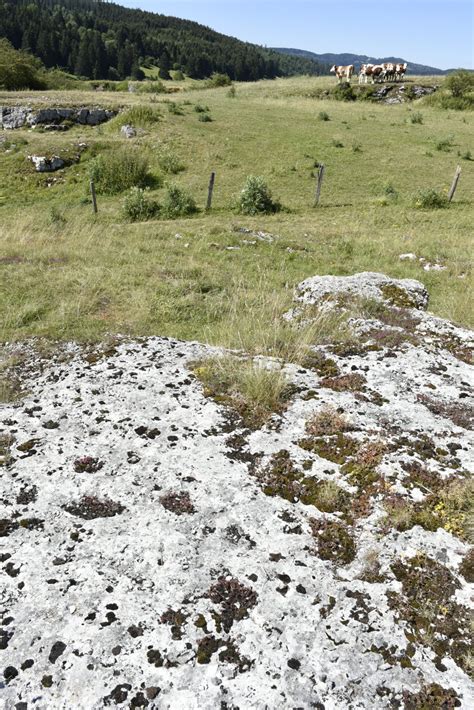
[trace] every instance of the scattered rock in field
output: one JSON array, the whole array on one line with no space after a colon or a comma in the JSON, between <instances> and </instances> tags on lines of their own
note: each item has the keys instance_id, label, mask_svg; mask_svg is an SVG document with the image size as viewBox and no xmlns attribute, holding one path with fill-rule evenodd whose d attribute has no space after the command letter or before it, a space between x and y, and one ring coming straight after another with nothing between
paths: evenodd
<instances>
[{"instance_id":1,"label":"scattered rock in field","mask_svg":"<svg viewBox=\"0 0 474 710\"><path fill-rule=\"evenodd\" d=\"M399 255L399 259L403 261L405 260L414 261L418 261L422 267L424 271L443 271L447 269L447 267L437 262L432 263L428 261L423 257L417 257L417 255L413 253L408 253Z\"/></svg>"},{"instance_id":2,"label":"scattered rock in field","mask_svg":"<svg viewBox=\"0 0 474 710\"><path fill-rule=\"evenodd\" d=\"M232 231L239 233L249 235L257 239L257 240L269 243L273 243L277 237L277 236L265 231L257 231L244 227L235 226Z\"/></svg>"},{"instance_id":3,"label":"scattered rock in field","mask_svg":"<svg viewBox=\"0 0 474 710\"><path fill-rule=\"evenodd\" d=\"M136 135L136 130L133 126L126 124L121 127L121 133L124 137L129 139L135 137Z\"/></svg>"},{"instance_id":4,"label":"scattered rock in field","mask_svg":"<svg viewBox=\"0 0 474 710\"><path fill-rule=\"evenodd\" d=\"M58 156L53 156L49 157L41 156L29 155L28 158L35 166L36 172L52 172L61 169L65 167L65 161Z\"/></svg>"}]
</instances>

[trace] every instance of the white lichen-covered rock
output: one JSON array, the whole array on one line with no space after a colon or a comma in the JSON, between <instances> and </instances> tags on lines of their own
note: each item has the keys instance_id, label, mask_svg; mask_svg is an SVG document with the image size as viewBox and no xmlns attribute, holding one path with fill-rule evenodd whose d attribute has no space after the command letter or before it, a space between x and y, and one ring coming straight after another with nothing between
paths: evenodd
<instances>
[{"instance_id":1,"label":"white lichen-covered rock","mask_svg":"<svg viewBox=\"0 0 474 710\"><path fill-rule=\"evenodd\" d=\"M0 127L7 129L21 128L25 126L33 128L46 125L51 126L55 125L60 126L65 122L84 124L95 126L107 121L116 115L116 111L106 109L81 107L83 108L50 107L38 109L34 109L28 106L16 107L0 106Z\"/></svg>"},{"instance_id":2,"label":"white lichen-covered rock","mask_svg":"<svg viewBox=\"0 0 474 710\"><path fill-rule=\"evenodd\" d=\"M422 283L413 279L394 279L380 273L368 272L363 272L349 276L332 276L328 275L311 277L298 284L295 293L295 300L308 305L321 305L326 302L338 302L339 297L348 298L355 296L359 298L372 299L388 302L389 304L413 307L424 310L428 304L428 292Z\"/></svg>"},{"instance_id":3,"label":"white lichen-covered rock","mask_svg":"<svg viewBox=\"0 0 474 710\"><path fill-rule=\"evenodd\" d=\"M29 114L29 109L24 107L10 107L0 106L0 127L7 129L14 129L22 127L26 123L27 117Z\"/></svg>"},{"instance_id":4,"label":"white lichen-covered rock","mask_svg":"<svg viewBox=\"0 0 474 710\"><path fill-rule=\"evenodd\" d=\"M121 134L126 138L132 138L136 136L136 129L132 126L128 124L121 126Z\"/></svg>"},{"instance_id":5,"label":"white lichen-covered rock","mask_svg":"<svg viewBox=\"0 0 474 710\"><path fill-rule=\"evenodd\" d=\"M61 169L65 167L65 161L58 156L50 156L52 157L30 155L28 158L35 166L36 172L52 172Z\"/></svg>"},{"instance_id":6,"label":"white lichen-covered rock","mask_svg":"<svg viewBox=\"0 0 474 710\"><path fill-rule=\"evenodd\" d=\"M1 563L4 571L1 636L4 707L98 710L109 706L204 710L219 708L317 708L362 710L421 707L474 707L474 688L468 676L470 574L461 516L450 515L436 502L448 485L466 485L473 463L471 369L449 324L437 331L447 334L443 347L410 341L375 347L361 335L354 345L315 347L304 366L282 365L294 392L285 409L261 428L250 432L234 411L206 396L191 363L221 352L203 345L153 337L95 350L65 343L50 363L35 354L34 346L11 345L12 372L26 392L17 403L3 405L0 420L0 452L3 457L0 504ZM414 515L425 506L425 516L397 525L383 511L401 508ZM305 423L330 412L327 433L311 434ZM322 483L331 485L322 498L316 495ZM336 483L338 496L327 497Z\"/></svg>"}]
</instances>

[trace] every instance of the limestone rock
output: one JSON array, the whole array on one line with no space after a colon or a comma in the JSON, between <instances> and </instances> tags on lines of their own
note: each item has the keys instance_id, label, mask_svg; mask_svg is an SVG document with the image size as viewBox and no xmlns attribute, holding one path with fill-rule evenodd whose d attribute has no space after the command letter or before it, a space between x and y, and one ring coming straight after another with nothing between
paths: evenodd
<instances>
[{"instance_id":1,"label":"limestone rock","mask_svg":"<svg viewBox=\"0 0 474 710\"><path fill-rule=\"evenodd\" d=\"M298 284L295 291L295 301L310 305L321 305L332 301L337 303L338 297L355 297L373 299L391 304L420 309L427 309L429 295L426 289L421 282L411 279L394 279L380 273L370 272L363 272L349 276L317 276L311 277Z\"/></svg>"},{"instance_id":2,"label":"limestone rock","mask_svg":"<svg viewBox=\"0 0 474 710\"><path fill-rule=\"evenodd\" d=\"M0 127L7 129L13 129L20 128L26 123L27 117L29 114L29 109L24 107L4 107L0 106Z\"/></svg>"},{"instance_id":3,"label":"limestone rock","mask_svg":"<svg viewBox=\"0 0 474 710\"><path fill-rule=\"evenodd\" d=\"M121 134L126 138L132 138L136 136L136 131L134 127L130 125L126 124L121 127Z\"/></svg>"},{"instance_id":4,"label":"limestone rock","mask_svg":"<svg viewBox=\"0 0 474 710\"><path fill-rule=\"evenodd\" d=\"M30 155L28 158L35 166L36 172L52 172L61 169L65 166L65 161L58 156L50 156L52 157Z\"/></svg>"}]
</instances>

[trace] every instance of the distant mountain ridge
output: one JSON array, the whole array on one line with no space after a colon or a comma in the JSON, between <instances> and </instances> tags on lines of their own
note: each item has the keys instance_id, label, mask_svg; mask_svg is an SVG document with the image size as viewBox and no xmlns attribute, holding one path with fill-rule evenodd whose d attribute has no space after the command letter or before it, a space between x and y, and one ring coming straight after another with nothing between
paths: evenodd
<instances>
[{"instance_id":1,"label":"distant mountain ridge","mask_svg":"<svg viewBox=\"0 0 474 710\"><path fill-rule=\"evenodd\" d=\"M366 55L361 55L350 53L327 53L319 54L305 50L289 48L271 48L276 52L292 56L301 57L320 63L328 64L345 65L353 64L357 71L362 63L367 63L378 64L386 62L395 62L400 63L407 62L410 74L418 75L444 75L454 70L443 70L433 67L412 62L400 57L389 56L385 57L373 57Z\"/></svg>"}]
</instances>

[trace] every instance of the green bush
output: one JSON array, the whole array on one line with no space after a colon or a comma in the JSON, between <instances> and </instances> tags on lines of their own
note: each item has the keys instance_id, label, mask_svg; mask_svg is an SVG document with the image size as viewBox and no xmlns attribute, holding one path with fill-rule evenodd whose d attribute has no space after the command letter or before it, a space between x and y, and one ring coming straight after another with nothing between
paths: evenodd
<instances>
[{"instance_id":1,"label":"green bush","mask_svg":"<svg viewBox=\"0 0 474 710\"><path fill-rule=\"evenodd\" d=\"M435 209L444 208L449 205L446 195L434 189L430 188L418 192L414 199L414 207L422 209Z\"/></svg>"},{"instance_id":2,"label":"green bush","mask_svg":"<svg viewBox=\"0 0 474 710\"><path fill-rule=\"evenodd\" d=\"M281 205L273 200L271 193L262 176L248 176L238 199L238 209L240 213L248 215L265 214L275 213L281 209Z\"/></svg>"},{"instance_id":3,"label":"green bush","mask_svg":"<svg viewBox=\"0 0 474 710\"><path fill-rule=\"evenodd\" d=\"M15 50L8 40L4 39L0 39L0 88L9 91L13 90L28 89L38 90L48 88L40 73L43 68L40 61L26 52Z\"/></svg>"},{"instance_id":4,"label":"green bush","mask_svg":"<svg viewBox=\"0 0 474 710\"><path fill-rule=\"evenodd\" d=\"M184 81L185 79L185 77L182 71L178 69L174 71L173 79L176 81Z\"/></svg>"},{"instance_id":5,"label":"green bush","mask_svg":"<svg viewBox=\"0 0 474 710\"><path fill-rule=\"evenodd\" d=\"M160 211L160 206L155 200L150 200L147 194L147 191L139 187L132 187L123 202L122 208L124 216L131 221L144 221L152 218L158 215Z\"/></svg>"},{"instance_id":6,"label":"green bush","mask_svg":"<svg viewBox=\"0 0 474 710\"><path fill-rule=\"evenodd\" d=\"M352 87L349 83L345 82L340 84L339 84L334 88L332 92L333 96L336 100L345 101L356 101L356 96Z\"/></svg>"},{"instance_id":7,"label":"green bush","mask_svg":"<svg viewBox=\"0 0 474 710\"><path fill-rule=\"evenodd\" d=\"M165 173L170 174L176 174L186 169L185 167L181 162L175 154L168 150L163 150L159 155L158 159L158 163L160 167Z\"/></svg>"},{"instance_id":8,"label":"green bush","mask_svg":"<svg viewBox=\"0 0 474 710\"><path fill-rule=\"evenodd\" d=\"M114 125L132 125L135 127L145 127L157 124L162 118L162 114L159 108L146 105L136 105L119 114L114 122Z\"/></svg>"},{"instance_id":9,"label":"green bush","mask_svg":"<svg viewBox=\"0 0 474 710\"><path fill-rule=\"evenodd\" d=\"M447 77L444 83L444 87L448 89L454 98L462 98L474 90L474 73L466 70L458 70Z\"/></svg>"},{"instance_id":10,"label":"green bush","mask_svg":"<svg viewBox=\"0 0 474 710\"><path fill-rule=\"evenodd\" d=\"M229 98L236 98L236 91L235 86L232 85L227 92L226 96Z\"/></svg>"},{"instance_id":11,"label":"green bush","mask_svg":"<svg viewBox=\"0 0 474 710\"><path fill-rule=\"evenodd\" d=\"M196 104L194 107L194 111L197 113L204 113L209 111L209 107L207 106L203 106L200 104Z\"/></svg>"},{"instance_id":12,"label":"green bush","mask_svg":"<svg viewBox=\"0 0 474 710\"><path fill-rule=\"evenodd\" d=\"M94 180L97 192L107 194L116 194L132 187L145 187L149 180L148 165L148 159L143 153L124 147L120 149L99 155L91 161L89 169L90 178Z\"/></svg>"},{"instance_id":13,"label":"green bush","mask_svg":"<svg viewBox=\"0 0 474 710\"><path fill-rule=\"evenodd\" d=\"M168 105L168 110L170 114L177 115L184 115L184 113L181 106L173 102L169 102Z\"/></svg>"},{"instance_id":14,"label":"green bush","mask_svg":"<svg viewBox=\"0 0 474 710\"><path fill-rule=\"evenodd\" d=\"M331 145L334 147L339 148L343 148L344 146L343 142L339 139L332 139Z\"/></svg>"},{"instance_id":15,"label":"green bush","mask_svg":"<svg viewBox=\"0 0 474 710\"><path fill-rule=\"evenodd\" d=\"M198 120L201 122L212 122L213 119L212 118L208 113L200 113L198 116Z\"/></svg>"},{"instance_id":16,"label":"green bush","mask_svg":"<svg viewBox=\"0 0 474 710\"><path fill-rule=\"evenodd\" d=\"M326 122L331 120L330 119L329 114L325 111L320 111L318 115L318 120Z\"/></svg>"},{"instance_id":17,"label":"green bush","mask_svg":"<svg viewBox=\"0 0 474 710\"><path fill-rule=\"evenodd\" d=\"M206 83L209 88L215 88L227 86L231 86L232 82L230 78L227 74L221 73L213 73L210 78Z\"/></svg>"},{"instance_id":18,"label":"green bush","mask_svg":"<svg viewBox=\"0 0 474 710\"><path fill-rule=\"evenodd\" d=\"M466 150L464 153L460 154L460 157L465 160L470 161L474 160L473 159L472 155L470 150Z\"/></svg>"},{"instance_id":19,"label":"green bush","mask_svg":"<svg viewBox=\"0 0 474 710\"><path fill-rule=\"evenodd\" d=\"M159 94L168 92L165 86L162 81L158 80L159 81L153 80L148 80L140 83L136 90L140 93L146 93Z\"/></svg>"},{"instance_id":20,"label":"green bush","mask_svg":"<svg viewBox=\"0 0 474 710\"><path fill-rule=\"evenodd\" d=\"M169 185L167 189L167 194L162 204L161 214L164 218L173 219L184 216L187 216L197 212L197 206L192 196L183 189L175 185Z\"/></svg>"},{"instance_id":21,"label":"green bush","mask_svg":"<svg viewBox=\"0 0 474 710\"><path fill-rule=\"evenodd\" d=\"M441 139L436 142L435 145L436 150L444 152L449 152L453 144L454 139L453 136L448 136L444 139Z\"/></svg>"}]
</instances>

